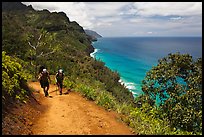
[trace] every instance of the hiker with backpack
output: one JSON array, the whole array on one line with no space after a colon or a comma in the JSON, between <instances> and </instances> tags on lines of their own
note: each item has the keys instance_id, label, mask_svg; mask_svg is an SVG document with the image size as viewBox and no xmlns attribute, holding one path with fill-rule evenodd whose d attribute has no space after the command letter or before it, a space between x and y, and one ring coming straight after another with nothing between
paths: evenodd
<instances>
[{"instance_id":1,"label":"hiker with backpack","mask_svg":"<svg viewBox=\"0 0 204 137\"><path fill-rule=\"evenodd\" d=\"M62 69L59 69L57 73L56 74L56 83L59 89L60 95L62 95L62 91L64 76L64 74Z\"/></svg>"},{"instance_id":2,"label":"hiker with backpack","mask_svg":"<svg viewBox=\"0 0 204 137\"><path fill-rule=\"evenodd\" d=\"M49 88L49 80L51 84L51 78L50 80L49 71L48 73L47 69L43 68L41 72L39 73L38 80L40 81L41 89L42 87L45 95L45 97L49 96L48 92Z\"/></svg>"}]
</instances>

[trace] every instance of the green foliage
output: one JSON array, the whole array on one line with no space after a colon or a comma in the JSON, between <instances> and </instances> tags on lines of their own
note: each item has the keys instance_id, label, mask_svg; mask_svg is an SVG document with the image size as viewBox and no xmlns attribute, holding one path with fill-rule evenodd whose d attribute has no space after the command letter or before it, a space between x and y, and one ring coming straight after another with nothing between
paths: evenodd
<instances>
[{"instance_id":1,"label":"green foliage","mask_svg":"<svg viewBox=\"0 0 204 137\"><path fill-rule=\"evenodd\" d=\"M144 135L153 134L164 134L165 132L162 127L163 127L162 123L164 123L163 121L154 119L152 117L148 117L144 112L143 113L140 109L136 108L135 109L131 111L129 117L128 117L130 125L129 123L129 125L135 129L136 129L136 131L140 134L146 134Z\"/></svg>"},{"instance_id":2,"label":"green foliage","mask_svg":"<svg viewBox=\"0 0 204 137\"><path fill-rule=\"evenodd\" d=\"M65 88L72 89L76 87L75 83L67 78L68 77L65 77L63 83L63 84Z\"/></svg>"},{"instance_id":3,"label":"green foliage","mask_svg":"<svg viewBox=\"0 0 204 137\"><path fill-rule=\"evenodd\" d=\"M128 116L130 113L133 108L134 110L134 107L130 104L126 103L118 104L117 102L116 107L116 111L120 114L122 114Z\"/></svg>"},{"instance_id":4,"label":"green foliage","mask_svg":"<svg viewBox=\"0 0 204 137\"><path fill-rule=\"evenodd\" d=\"M144 103L141 108L135 108L130 110L130 113L127 119L126 120L127 123L129 123L129 126L133 128L135 131L141 135L186 135L193 134L192 132L182 131L176 130L171 128L167 119L161 119L157 118L157 116L160 112L155 108L152 108L148 103Z\"/></svg>"},{"instance_id":5,"label":"green foliage","mask_svg":"<svg viewBox=\"0 0 204 137\"><path fill-rule=\"evenodd\" d=\"M78 84L77 86L77 90L81 92L82 94L82 95L91 100L96 100L97 95L94 89L92 88L82 84Z\"/></svg>"},{"instance_id":6,"label":"green foliage","mask_svg":"<svg viewBox=\"0 0 204 137\"><path fill-rule=\"evenodd\" d=\"M104 107L105 109L110 110L116 110L117 107L120 106L115 97L110 93L104 90L103 83L102 83L98 81L93 81L85 80L82 82L77 81L78 85L77 83L76 86L74 90L79 92L84 96L90 100L97 102L95 103L97 104Z\"/></svg>"},{"instance_id":7,"label":"green foliage","mask_svg":"<svg viewBox=\"0 0 204 137\"><path fill-rule=\"evenodd\" d=\"M202 131L202 89L202 59L198 59L197 61L193 61L192 57L187 54L182 54L184 55L178 53L174 54L170 54L166 57L160 60L157 66L152 68L146 75L145 79L143 81L143 85L142 89L144 93L143 97L139 100L142 102L147 101L152 107L155 103L156 96L159 96L161 103L156 105L159 107L161 118L167 118L170 122L171 127L174 127L181 130L186 131L197 133Z\"/></svg>"},{"instance_id":8,"label":"green foliage","mask_svg":"<svg viewBox=\"0 0 204 137\"><path fill-rule=\"evenodd\" d=\"M115 97L113 97L110 93L103 91L101 91L97 97L96 101L96 105L97 104L104 107L106 109L110 109L115 110L116 108L116 101Z\"/></svg>"},{"instance_id":9,"label":"green foliage","mask_svg":"<svg viewBox=\"0 0 204 137\"><path fill-rule=\"evenodd\" d=\"M21 16L15 16L11 15L13 14L11 11L9 15L8 13L2 12L2 50L7 52L7 54L15 55L19 57L20 58L24 57L25 53L26 54L28 46L25 42L24 36L25 37L24 32L27 27L25 24L26 23L19 20L24 20L24 14L21 14ZM18 12L15 12L15 14L18 14Z\"/></svg>"},{"instance_id":10,"label":"green foliage","mask_svg":"<svg viewBox=\"0 0 204 137\"><path fill-rule=\"evenodd\" d=\"M38 32L34 33L33 32L28 34L28 37L27 41L30 47L30 48L27 53L28 57L28 58L30 58L31 65L32 63L34 68L35 66L35 76L37 76L37 69L39 65L40 67L40 62L38 62L46 57L48 57L52 56L52 54L58 50L59 50L59 43L58 45L55 41L55 34L51 34L48 32L42 29Z\"/></svg>"},{"instance_id":11,"label":"green foliage","mask_svg":"<svg viewBox=\"0 0 204 137\"><path fill-rule=\"evenodd\" d=\"M19 62L19 59L11 57L5 54L7 53L3 51L2 54L2 101L4 106L8 100L12 97L18 99L16 100L21 100L21 101L25 99L27 92L25 89L26 89L26 83L27 79L31 78L31 75L27 74L24 69L23 69L21 64L17 63Z\"/></svg>"}]
</instances>

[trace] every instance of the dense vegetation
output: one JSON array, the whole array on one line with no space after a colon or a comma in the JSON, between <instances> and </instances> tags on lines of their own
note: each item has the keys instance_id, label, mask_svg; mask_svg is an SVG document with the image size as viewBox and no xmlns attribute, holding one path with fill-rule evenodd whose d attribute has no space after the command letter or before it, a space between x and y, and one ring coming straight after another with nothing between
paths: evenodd
<instances>
[{"instance_id":1,"label":"dense vegetation","mask_svg":"<svg viewBox=\"0 0 204 137\"><path fill-rule=\"evenodd\" d=\"M149 112L150 112L156 109L157 113L156 117L163 120L168 121L169 126L173 129L184 132L194 134L202 134L202 57L194 61L189 54L184 54L176 53L174 54L170 54L166 57L159 60L158 65L153 67L146 75L145 79L142 81L143 85L142 89L144 93L137 99L137 103L147 103L149 107Z\"/></svg>"},{"instance_id":2,"label":"dense vegetation","mask_svg":"<svg viewBox=\"0 0 204 137\"><path fill-rule=\"evenodd\" d=\"M5 108L7 104L11 102L16 102L14 101L18 100L26 102L26 98L28 97L29 91L28 93L28 88L26 83L27 81L30 77L29 73L25 70L24 70L22 65L21 65L23 61L17 58L7 56L5 52L2 52L2 107Z\"/></svg>"},{"instance_id":3,"label":"dense vegetation","mask_svg":"<svg viewBox=\"0 0 204 137\"><path fill-rule=\"evenodd\" d=\"M142 87L144 94L143 98L147 98L149 105L158 107L160 113L162 118L167 118L170 122L171 127L175 127L175 128L191 132L202 132L202 59L200 58L193 62L192 56L188 54L182 54L177 53L175 54L170 54L166 57L160 60L157 66L152 68L146 75L145 79L143 81L143 87ZM157 95L160 100L160 104L155 102ZM140 101L145 101L144 99Z\"/></svg>"},{"instance_id":4,"label":"dense vegetation","mask_svg":"<svg viewBox=\"0 0 204 137\"><path fill-rule=\"evenodd\" d=\"M152 68L147 74L143 82L143 92L145 93L134 100L133 95L123 86L118 82L120 78L118 72L113 72L105 66L103 62L92 59L89 55L93 50L90 37L86 35L82 27L76 22L70 22L68 17L63 12L55 13L57 12L50 13L48 10L38 11L33 10L32 7L26 8L26 7L15 3L18 8L10 5L8 9L3 5L2 20L2 96L2 102L5 107L8 99L15 98L24 101L28 92L26 84L27 80L36 80L37 69L42 65L49 69L50 75L54 75L59 68L64 68L65 76L64 84L67 89L78 91L84 96L109 110L114 110L122 115L121 119L134 129L136 133L141 134L202 134L202 58L194 61L190 55L172 54L160 60L157 66ZM156 97L160 98L161 104L155 101Z\"/></svg>"}]
</instances>

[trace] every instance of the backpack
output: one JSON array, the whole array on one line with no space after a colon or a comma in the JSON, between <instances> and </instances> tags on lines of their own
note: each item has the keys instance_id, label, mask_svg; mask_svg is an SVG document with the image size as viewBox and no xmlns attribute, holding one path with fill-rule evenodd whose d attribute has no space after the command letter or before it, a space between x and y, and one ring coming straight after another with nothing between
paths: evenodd
<instances>
[{"instance_id":1,"label":"backpack","mask_svg":"<svg viewBox=\"0 0 204 137\"><path fill-rule=\"evenodd\" d=\"M64 73L62 71L61 75L62 74L61 76L59 73L58 71L56 75L57 82L62 82L64 78Z\"/></svg>"},{"instance_id":2,"label":"backpack","mask_svg":"<svg viewBox=\"0 0 204 137\"><path fill-rule=\"evenodd\" d=\"M48 74L49 76L48 72L45 73L41 72L41 78L40 78L42 82L48 81Z\"/></svg>"}]
</instances>

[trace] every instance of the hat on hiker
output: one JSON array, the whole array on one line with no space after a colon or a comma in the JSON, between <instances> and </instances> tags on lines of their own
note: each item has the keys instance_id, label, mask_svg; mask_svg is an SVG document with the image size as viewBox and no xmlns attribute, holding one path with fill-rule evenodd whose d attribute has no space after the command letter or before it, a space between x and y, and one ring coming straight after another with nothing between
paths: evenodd
<instances>
[{"instance_id":1,"label":"hat on hiker","mask_svg":"<svg viewBox=\"0 0 204 137\"><path fill-rule=\"evenodd\" d=\"M59 69L59 73L62 73L64 71L61 69Z\"/></svg>"},{"instance_id":2,"label":"hat on hiker","mask_svg":"<svg viewBox=\"0 0 204 137\"><path fill-rule=\"evenodd\" d=\"M43 73L46 73L48 71L45 69L43 69Z\"/></svg>"}]
</instances>

